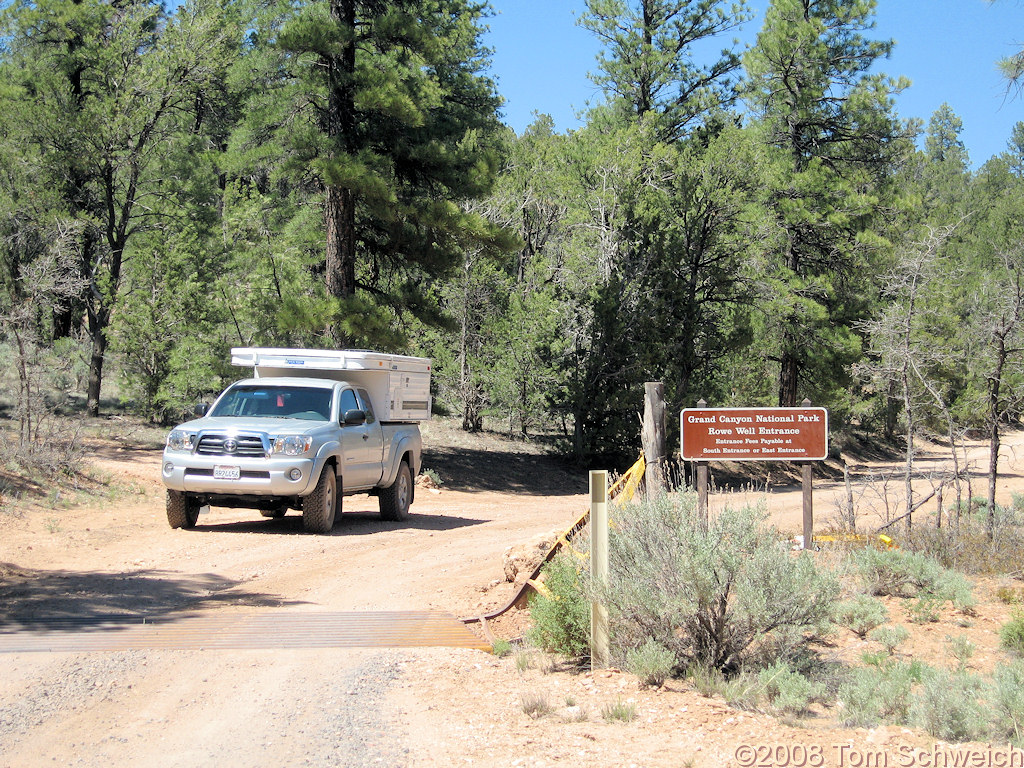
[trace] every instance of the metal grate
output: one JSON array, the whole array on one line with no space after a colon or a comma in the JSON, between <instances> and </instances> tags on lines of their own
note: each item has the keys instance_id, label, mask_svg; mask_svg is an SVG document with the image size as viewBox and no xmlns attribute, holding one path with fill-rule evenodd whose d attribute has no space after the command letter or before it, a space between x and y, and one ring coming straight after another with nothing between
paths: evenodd
<instances>
[{"instance_id":1,"label":"metal grate","mask_svg":"<svg viewBox=\"0 0 1024 768\"><path fill-rule=\"evenodd\" d=\"M203 455L226 455L242 457L265 457L267 452L262 439L256 435L203 434L200 438L196 449L197 453ZM225 451L225 442L232 436L236 444L235 451Z\"/></svg>"},{"instance_id":2,"label":"metal grate","mask_svg":"<svg viewBox=\"0 0 1024 768\"><path fill-rule=\"evenodd\" d=\"M175 650L263 649L354 647L459 647L491 651L491 646L475 635L459 620L450 614L432 611L358 612L308 613L268 611L266 612L156 618L125 616L28 620L20 624L0 624L0 653L43 652L79 652L162 649Z\"/></svg>"}]
</instances>

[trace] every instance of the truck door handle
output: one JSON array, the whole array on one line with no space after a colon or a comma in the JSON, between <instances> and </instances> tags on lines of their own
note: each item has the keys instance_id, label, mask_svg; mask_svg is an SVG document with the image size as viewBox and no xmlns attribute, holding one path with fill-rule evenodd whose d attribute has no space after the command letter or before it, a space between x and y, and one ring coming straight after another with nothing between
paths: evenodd
<instances>
[{"instance_id":1,"label":"truck door handle","mask_svg":"<svg viewBox=\"0 0 1024 768\"><path fill-rule=\"evenodd\" d=\"M368 435L363 433L362 438L364 441L368 440Z\"/></svg>"}]
</instances>

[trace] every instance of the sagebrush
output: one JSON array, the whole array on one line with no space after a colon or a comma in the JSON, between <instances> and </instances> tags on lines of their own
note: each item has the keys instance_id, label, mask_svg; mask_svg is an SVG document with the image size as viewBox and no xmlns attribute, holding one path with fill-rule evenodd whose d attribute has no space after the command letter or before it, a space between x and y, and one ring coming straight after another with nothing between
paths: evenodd
<instances>
[{"instance_id":1,"label":"sagebrush","mask_svg":"<svg viewBox=\"0 0 1024 768\"><path fill-rule=\"evenodd\" d=\"M758 667L800 655L810 643L827 631L839 583L833 574L818 569L810 553L792 553L782 537L766 523L765 510L748 507L725 510L706 523L697 513L694 494L671 494L616 510L611 534L609 586L600 593L610 610L613 644L620 655L652 641L673 653L677 672L696 665L732 672L749 663Z\"/></svg>"},{"instance_id":2,"label":"sagebrush","mask_svg":"<svg viewBox=\"0 0 1024 768\"><path fill-rule=\"evenodd\" d=\"M961 574L943 567L936 559L927 555L898 549L879 549L868 547L852 553L852 559L867 592L876 596L917 597L919 602L940 604L948 601L957 609L966 612L970 612L975 604L971 583Z\"/></svg>"},{"instance_id":3,"label":"sagebrush","mask_svg":"<svg viewBox=\"0 0 1024 768\"><path fill-rule=\"evenodd\" d=\"M1013 612L1009 621L1001 627L999 632L1000 636L1001 644L1004 648L1015 653L1024 655L1024 610L1017 609Z\"/></svg>"},{"instance_id":4,"label":"sagebrush","mask_svg":"<svg viewBox=\"0 0 1024 768\"><path fill-rule=\"evenodd\" d=\"M675 656L669 649L665 648L653 639L648 639L644 644L637 648L628 650L625 656L625 669L638 677L642 685L660 687L671 675L675 666Z\"/></svg>"},{"instance_id":5,"label":"sagebrush","mask_svg":"<svg viewBox=\"0 0 1024 768\"><path fill-rule=\"evenodd\" d=\"M862 638L888 619L888 612L884 604L876 598L863 594L859 594L838 604L835 610L835 622L848 628Z\"/></svg>"},{"instance_id":6,"label":"sagebrush","mask_svg":"<svg viewBox=\"0 0 1024 768\"><path fill-rule=\"evenodd\" d=\"M911 721L934 736L952 742L984 739L989 735L992 712L988 702L990 692L988 684L979 677L962 670L954 671L931 669L925 673L920 689L915 692L911 709Z\"/></svg>"}]
</instances>

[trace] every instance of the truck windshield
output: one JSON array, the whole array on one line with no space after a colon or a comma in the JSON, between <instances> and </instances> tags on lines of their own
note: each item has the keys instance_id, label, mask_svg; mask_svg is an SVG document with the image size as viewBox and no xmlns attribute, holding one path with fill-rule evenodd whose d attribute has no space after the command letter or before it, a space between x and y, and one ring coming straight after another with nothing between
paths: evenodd
<instances>
[{"instance_id":1,"label":"truck windshield","mask_svg":"<svg viewBox=\"0 0 1024 768\"><path fill-rule=\"evenodd\" d=\"M215 417L255 417L308 420L313 421L329 421L332 390L315 388L300 387L243 385L231 388L208 414Z\"/></svg>"}]
</instances>

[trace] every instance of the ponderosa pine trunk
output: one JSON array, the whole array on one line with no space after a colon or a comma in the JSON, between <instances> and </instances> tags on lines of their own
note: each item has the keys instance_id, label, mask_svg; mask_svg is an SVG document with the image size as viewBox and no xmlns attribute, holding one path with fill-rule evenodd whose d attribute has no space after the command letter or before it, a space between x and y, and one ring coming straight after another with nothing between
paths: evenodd
<instances>
[{"instance_id":1,"label":"ponderosa pine trunk","mask_svg":"<svg viewBox=\"0 0 1024 768\"><path fill-rule=\"evenodd\" d=\"M354 147L356 123L356 113L354 97L354 81L356 61L356 0L331 0L330 11L333 19L352 33L342 44L340 54L324 56L324 63L328 72L328 101L325 128L336 153L350 153ZM355 275L356 254L355 217L356 198L353 189L328 182L326 186L325 215L325 278L327 295L341 299L353 296L356 290ZM330 333L340 342L345 342L335 327Z\"/></svg>"},{"instance_id":2,"label":"ponderosa pine trunk","mask_svg":"<svg viewBox=\"0 0 1024 768\"><path fill-rule=\"evenodd\" d=\"M796 407L799 375L799 361L790 351L784 350L781 356L781 364L779 386L779 407Z\"/></svg>"}]
</instances>

